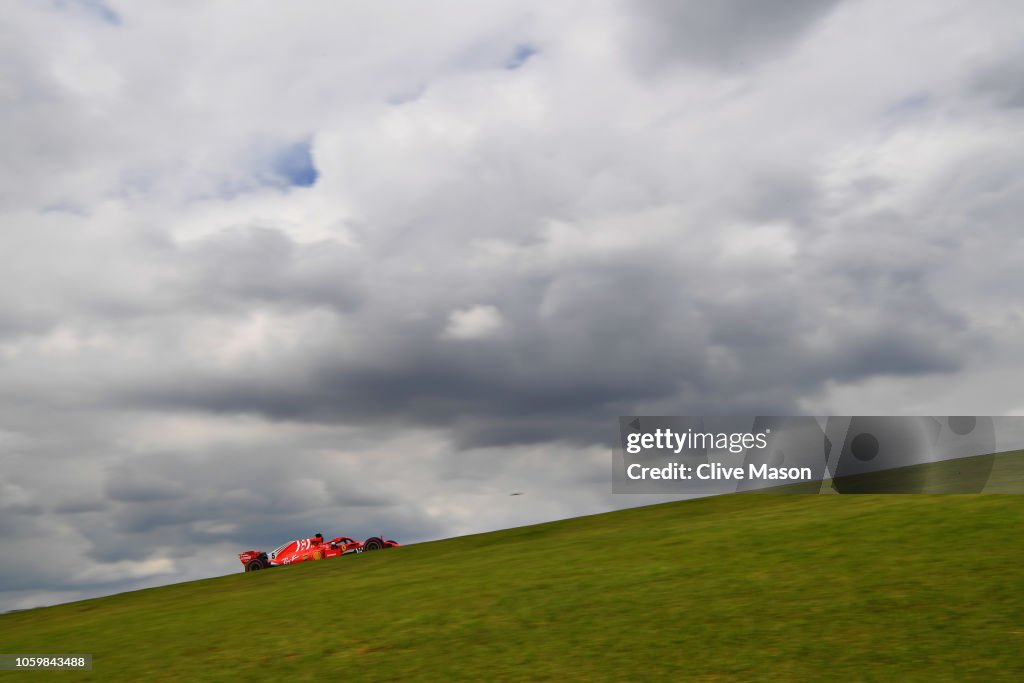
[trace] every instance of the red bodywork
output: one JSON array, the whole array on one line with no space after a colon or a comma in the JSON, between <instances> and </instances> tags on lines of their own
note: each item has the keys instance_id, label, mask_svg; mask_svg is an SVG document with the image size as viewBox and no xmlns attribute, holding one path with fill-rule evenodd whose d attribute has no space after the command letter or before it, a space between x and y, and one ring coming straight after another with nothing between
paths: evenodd
<instances>
[{"instance_id":1,"label":"red bodywork","mask_svg":"<svg viewBox=\"0 0 1024 683\"><path fill-rule=\"evenodd\" d=\"M283 545L271 553L254 550L248 550L238 555L247 572L256 570L308 561L312 561L375 550L400 546L397 542L374 536L361 542L348 537L340 536L330 540L325 540L318 535L310 538L294 540Z\"/></svg>"}]
</instances>

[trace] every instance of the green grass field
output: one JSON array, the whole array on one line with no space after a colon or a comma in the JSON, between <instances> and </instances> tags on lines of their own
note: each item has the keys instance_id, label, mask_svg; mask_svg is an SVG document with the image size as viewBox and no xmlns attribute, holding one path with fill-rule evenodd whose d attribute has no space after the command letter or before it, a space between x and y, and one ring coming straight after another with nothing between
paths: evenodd
<instances>
[{"instance_id":1,"label":"green grass field","mask_svg":"<svg viewBox=\"0 0 1024 683\"><path fill-rule=\"evenodd\" d=\"M84 679L146 681L346 680L723 681L740 680L987 681L1024 679L1024 495L733 495L639 508L249 574L234 575L0 616L0 652L93 653L93 672L6 672L0 677L45 680ZM1014 472L1024 455L996 465Z\"/></svg>"}]
</instances>

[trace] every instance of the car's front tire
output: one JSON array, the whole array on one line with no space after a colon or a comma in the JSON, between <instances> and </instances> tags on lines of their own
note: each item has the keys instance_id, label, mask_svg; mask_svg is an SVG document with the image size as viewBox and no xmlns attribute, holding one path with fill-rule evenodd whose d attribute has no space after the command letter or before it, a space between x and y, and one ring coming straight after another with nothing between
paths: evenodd
<instances>
[{"instance_id":1,"label":"car's front tire","mask_svg":"<svg viewBox=\"0 0 1024 683\"><path fill-rule=\"evenodd\" d=\"M379 550L384 548L384 543L380 538L376 537L371 538L366 540L363 545L363 551Z\"/></svg>"}]
</instances>

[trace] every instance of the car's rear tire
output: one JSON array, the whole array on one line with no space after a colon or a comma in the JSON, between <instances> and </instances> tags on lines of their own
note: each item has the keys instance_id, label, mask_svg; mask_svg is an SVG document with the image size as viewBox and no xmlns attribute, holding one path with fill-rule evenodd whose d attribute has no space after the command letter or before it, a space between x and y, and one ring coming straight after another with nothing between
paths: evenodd
<instances>
[{"instance_id":1,"label":"car's rear tire","mask_svg":"<svg viewBox=\"0 0 1024 683\"><path fill-rule=\"evenodd\" d=\"M264 568L262 561L258 560L253 560L249 562L246 566L246 570L247 572L260 570Z\"/></svg>"},{"instance_id":2,"label":"car's rear tire","mask_svg":"<svg viewBox=\"0 0 1024 683\"><path fill-rule=\"evenodd\" d=\"M379 550L385 547L383 542L380 538L376 537L372 537L364 541L363 548L364 551Z\"/></svg>"}]
</instances>

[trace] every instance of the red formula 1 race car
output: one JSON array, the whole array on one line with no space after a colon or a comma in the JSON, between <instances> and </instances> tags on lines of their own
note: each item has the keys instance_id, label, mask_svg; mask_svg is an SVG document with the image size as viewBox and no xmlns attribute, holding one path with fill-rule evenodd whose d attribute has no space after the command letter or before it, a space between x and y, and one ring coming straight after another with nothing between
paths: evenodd
<instances>
[{"instance_id":1,"label":"red formula 1 race car","mask_svg":"<svg viewBox=\"0 0 1024 683\"><path fill-rule=\"evenodd\" d=\"M246 572L307 561L312 561L399 546L397 542L379 537L372 537L360 542L348 537L340 536L326 542L319 533L312 537L291 541L281 546L269 554L263 551L251 550L239 554L239 558L245 568Z\"/></svg>"}]
</instances>

